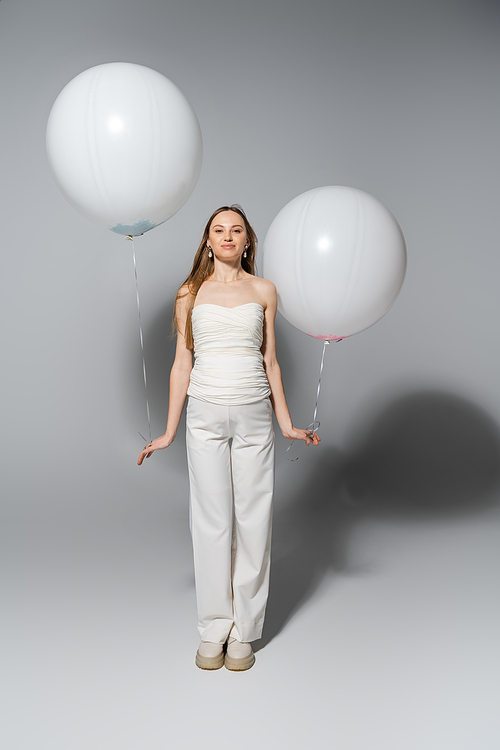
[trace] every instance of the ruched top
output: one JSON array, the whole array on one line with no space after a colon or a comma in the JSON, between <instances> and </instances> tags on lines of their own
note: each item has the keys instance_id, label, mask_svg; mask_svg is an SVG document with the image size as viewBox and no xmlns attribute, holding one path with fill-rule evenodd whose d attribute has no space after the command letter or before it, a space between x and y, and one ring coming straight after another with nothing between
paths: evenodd
<instances>
[{"instance_id":1,"label":"ruched top","mask_svg":"<svg viewBox=\"0 0 500 750\"><path fill-rule=\"evenodd\" d=\"M264 370L262 353L264 310L259 303L251 302L231 308L227 308L213 303L204 303L194 306L192 313L192 321L195 363L190 376L188 395L203 401L224 405L237 405L255 403L270 395L270 387Z\"/></svg>"}]
</instances>

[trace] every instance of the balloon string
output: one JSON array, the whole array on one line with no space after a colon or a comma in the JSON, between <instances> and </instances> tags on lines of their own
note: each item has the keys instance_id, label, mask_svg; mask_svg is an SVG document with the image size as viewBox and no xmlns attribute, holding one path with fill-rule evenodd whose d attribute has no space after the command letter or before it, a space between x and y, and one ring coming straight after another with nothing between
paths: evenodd
<instances>
[{"instance_id":1,"label":"balloon string","mask_svg":"<svg viewBox=\"0 0 500 750\"><path fill-rule=\"evenodd\" d=\"M308 431L315 432L319 429L320 423L317 419L318 404L321 386L322 375L324 367L324 362L326 349L326 345L330 345L331 341L325 338L324 342L321 359L316 398L312 423L307 428ZM288 453L294 445L296 441L292 441L284 453ZM293 461L298 460L298 456L295 458L291 458L287 456L287 460ZM341 339L336 340L340 341Z\"/></svg>"},{"instance_id":2,"label":"balloon string","mask_svg":"<svg viewBox=\"0 0 500 750\"><path fill-rule=\"evenodd\" d=\"M324 366L324 360L325 356L326 346L330 344L329 340L325 338L322 353L318 383L316 397L316 401L313 416L312 425L316 425L316 421L321 384L322 375ZM314 426L312 429L314 430ZM319 422L318 427L319 429Z\"/></svg>"},{"instance_id":3,"label":"balloon string","mask_svg":"<svg viewBox=\"0 0 500 750\"><path fill-rule=\"evenodd\" d=\"M145 361L142 324L141 321L140 302L139 293L138 279L135 249L133 236L129 235L125 238L132 242L132 254L133 258L136 292L139 326L141 348L142 354L143 374L145 393L148 424L149 432L149 441L152 442L152 435L150 417L150 413L147 386L146 366Z\"/></svg>"}]
</instances>

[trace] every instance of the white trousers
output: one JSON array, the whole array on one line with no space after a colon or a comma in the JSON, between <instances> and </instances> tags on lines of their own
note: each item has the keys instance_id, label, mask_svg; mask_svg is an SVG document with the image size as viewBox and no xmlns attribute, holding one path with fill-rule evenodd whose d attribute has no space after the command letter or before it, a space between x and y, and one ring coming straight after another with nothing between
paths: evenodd
<instances>
[{"instance_id":1,"label":"white trousers","mask_svg":"<svg viewBox=\"0 0 500 750\"><path fill-rule=\"evenodd\" d=\"M223 644L229 635L244 643L261 638L269 587L270 554L274 479L274 436L272 424L272 408L269 397L254 404L227 406L208 403L189 396L186 419L187 431L186 439L190 485L190 526L193 544L199 632L202 640Z\"/></svg>"}]
</instances>

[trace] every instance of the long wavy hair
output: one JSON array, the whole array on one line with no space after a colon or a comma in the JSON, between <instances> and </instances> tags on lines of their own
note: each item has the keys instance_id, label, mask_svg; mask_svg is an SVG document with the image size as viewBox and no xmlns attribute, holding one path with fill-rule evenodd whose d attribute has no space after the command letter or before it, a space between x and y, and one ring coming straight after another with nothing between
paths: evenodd
<instances>
[{"instance_id":1,"label":"long wavy hair","mask_svg":"<svg viewBox=\"0 0 500 750\"><path fill-rule=\"evenodd\" d=\"M227 211L232 211L238 214L243 220L247 235L249 245L246 251L247 257L242 257L241 262L243 270L252 275L256 274L255 259L257 244L257 237L242 208L237 203L230 206L223 206L214 211L206 224L202 238L194 259L191 271L179 289L176 298L176 302L187 294L190 296L184 334L187 348L194 348L194 344L191 319L196 296L201 286L214 272L214 257L209 258L207 244L210 228L215 217L220 213ZM172 326L173 334L178 328L176 311L177 303L174 307ZM188 290L182 292L182 289Z\"/></svg>"}]
</instances>

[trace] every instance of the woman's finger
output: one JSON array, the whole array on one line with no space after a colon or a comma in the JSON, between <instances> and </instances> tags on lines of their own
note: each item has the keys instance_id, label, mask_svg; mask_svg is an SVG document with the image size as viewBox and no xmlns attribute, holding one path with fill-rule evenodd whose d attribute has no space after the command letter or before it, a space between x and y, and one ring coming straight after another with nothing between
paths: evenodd
<instances>
[{"instance_id":1,"label":"woman's finger","mask_svg":"<svg viewBox=\"0 0 500 750\"><path fill-rule=\"evenodd\" d=\"M307 433L306 431L306 445L308 445L312 442L314 445L318 445L320 440L320 439L316 432L312 431L308 431Z\"/></svg>"},{"instance_id":2,"label":"woman's finger","mask_svg":"<svg viewBox=\"0 0 500 750\"><path fill-rule=\"evenodd\" d=\"M153 440L148 444L147 444L141 452L139 456L138 463L139 467L143 462L145 458L149 458L153 453L155 449L152 449L152 444Z\"/></svg>"}]
</instances>

